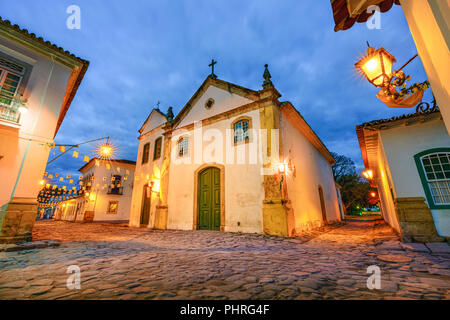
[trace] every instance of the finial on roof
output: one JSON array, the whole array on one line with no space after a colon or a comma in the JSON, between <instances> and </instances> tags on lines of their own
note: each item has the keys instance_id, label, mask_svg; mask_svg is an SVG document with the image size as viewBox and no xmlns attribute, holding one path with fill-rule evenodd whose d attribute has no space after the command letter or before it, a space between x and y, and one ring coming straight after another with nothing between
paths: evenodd
<instances>
[{"instance_id":1,"label":"finial on roof","mask_svg":"<svg viewBox=\"0 0 450 320\"><path fill-rule=\"evenodd\" d=\"M168 109L166 116L169 123L173 121L174 116L173 111L171 105Z\"/></svg>"},{"instance_id":2,"label":"finial on roof","mask_svg":"<svg viewBox=\"0 0 450 320\"><path fill-rule=\"evenodd\" d=\"M212 68L211 73L209 76L210 77L213 79L216 79L217 77L214 73L214 65L217 64L217 60L216 62L213 58L211 62L208 66Z\"/></svg>"},{"instance_id":3,"label":"finial on roof","mask_svg":"<svg viewBox=\"0 0 450 320\"><path fill-rule=\"evenodd\" d=\"M273 87L273 84L271 80L271 75L268 69L268 64L265 64L265 70L263 76L264 80L265 79L263 83L263 89L267 89L268 88Z\"/></svg>"}]
</instances>

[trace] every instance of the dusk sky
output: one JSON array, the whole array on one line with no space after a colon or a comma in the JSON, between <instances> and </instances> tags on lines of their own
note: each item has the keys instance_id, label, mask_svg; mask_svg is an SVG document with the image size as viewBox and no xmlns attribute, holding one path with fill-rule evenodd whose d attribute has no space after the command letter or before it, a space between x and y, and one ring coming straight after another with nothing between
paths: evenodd
<instances>
[{"instance_id":1,"label":"dusk sky","mask_svg":"<svg viewBox=\"0 0 450 320\"><path fill-rule=\"evenodd\" d=\"M389 12L381 14L381 30L369 30L365 23L354 25L350 30L335 32L330 1L285 0L281 1L255 0L138 1L98 0L94 1L36 0L0 1L0 16L91 62L90 66L73 102L56 137L56 143L73 144L109 135L120 148L118 158L136 160L139 129L158 100L163 113L172 105L176 115L198 88L210 72L208 65L213 57L218 63L215 70L219 78L255 90L262 89L264 64L268 63L274 85L282 95L280 101L291 101L330 150L351 157L362 169L362 161L355 130L356 124L415 111L411 109L390 109L376 98L377 89L356 74L354 64L367 48L366 41L377 48L382 46L395 56L398 62L393 66L398 68L417 52L401 7L395 5ZM83 165L82 158L74 159L68 154L56 161L48 168L48 172L74 172ZM81 7L81 30L69 30L66 26L66 8L73 4ZM405 70L416 83L427 78L419 59L415 59ZM92 153L93 144L80 149L80 153ZM424 100L432 100L428 91Z\"/></svg>"}]
</instances>

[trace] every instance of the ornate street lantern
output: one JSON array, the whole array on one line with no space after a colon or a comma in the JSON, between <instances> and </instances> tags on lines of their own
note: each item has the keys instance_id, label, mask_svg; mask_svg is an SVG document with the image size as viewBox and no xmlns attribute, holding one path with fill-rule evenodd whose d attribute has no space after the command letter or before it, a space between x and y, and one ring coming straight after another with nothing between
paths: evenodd
<instances>
[{"instance_id":1,"label":"ornate street lantern","mask_svg":"<svg viewBox=\"0 0 450 320\"><path fill-rule=\"evenodd\" d=\"M393 63L397 61L394 56L393 56L383 48L376 50L372 47L369 47L367 50L366 55L355 64L355 67L360 70L370 83L377 87L383 87L387 85L390 81L392 77L392 69Z\"/></svg>"},{"instance_id":2,"label":"ornate street lantern","mask_svg":"<svg viewBox=\"0 0 450 320\"><path fill-rule=\"evenodd\" d=\"M368 44L368 48L365 56L360 59L355 65L355 68L371 83L376 87L381 88L380 92L376 96L389 107L396 108L409 108L416 105L416 112L431 111L439 109L433 99L433 106L425 102L421 102L424 92L429 86L428 80L421 83L412 84L410 87L406 87L405 82L410 80L411 76L406 76L402 70L407 65L419 55L416 54L397 70L393 70L393 65L396 61L395 57L383 48L375 49ZM396 87L401 87L400 91L396 91Z\"/></svg>"}]
</instances>

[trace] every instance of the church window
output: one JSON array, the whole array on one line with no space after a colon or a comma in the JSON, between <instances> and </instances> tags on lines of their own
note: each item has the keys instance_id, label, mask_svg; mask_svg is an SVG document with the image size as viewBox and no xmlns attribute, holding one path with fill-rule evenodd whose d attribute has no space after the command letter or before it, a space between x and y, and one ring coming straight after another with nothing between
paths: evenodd
<instances>
[{"instance_id":1,"label":"church window","mask_svg":"<svg viewBox=\"0 0 450 320\"><path fill-rule=\"evenodd\" d=\"M154 153L153 160L159 159L161 157L162 141L162 137L160 137L155 140Z\"/></svg>"},{"instance_id":2,"label":"church window","mask_svg":"<svg viewBox=\"0 0 450 320\"><path fill-rule=\"evenodd\" d=\"M429 205L431 209L450 208L450 148L441 148L439 149L433 149L419 153L415 156L416 164L417 165L427 199Z\"/></svg>"},{"instance_id":3,"label":"church window","mask_svg":"<svg viewBox=\"0 0 450 320\"><path fill-rule=\"evenodd\" d=\"M239 119L233 123L234 137L234 143L247 142L249 142L250 137L249 136L250 120L248 119Z\"/></svg>"},{"instance_id":4,"label":"church window","mask_svg":"<svg viewBox=\"0 0 450 320\"><path fill-rule=\"evenodd\" d=\"M213 105L215 101L213 101L215 100L211 98L207 100L205 104L205 108L207 109L211 109L211 108Z\"/></svg>"},{"instance_id":5,"label":"church window","mask_svg":"<svg viewBox=\"0 0 450 320\"><path fill-rule=\"evenodd\" d=\"M149 153L150 143L146 143L143 148L142 160L142 164L144 164L148 162L149 158Z\"/></svg>"},{"instance_id":6,"label":"church window","mask_svg":"<svg viewBox=\"0 0 450 320\"><path fill-rule=\"evenodd\" d=\"M181 157L182 157L188 154L189 141L187 137L183 137L179 139L178 144L178 156Z\"/></svg>"}]
</instances>

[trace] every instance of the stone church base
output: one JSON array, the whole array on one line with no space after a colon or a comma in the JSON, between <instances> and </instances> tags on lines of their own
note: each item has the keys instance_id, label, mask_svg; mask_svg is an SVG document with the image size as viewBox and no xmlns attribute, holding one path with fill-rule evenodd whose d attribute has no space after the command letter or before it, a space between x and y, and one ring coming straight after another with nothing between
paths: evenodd
<instances>
[{"instance_id":1,"label":"stone church base","mask_svg":"<svg viewBox=\"0 0 450 320\"><path fill-rule=\"evenodd\" d=\"M431 211L426 204L424 197L410 197L406 198L397 198L395 201L395 206L398 218L400 229L400 235L403 242L441 242L446 240L444 238L439 236L436 230L433 217L432 216Z\"/></svg>"},{"instance_id":2,"label":"stone church base","mask_svg":"<svg viewBox=\"0 0 450 320\"><path fill-rule=\"evenodd\" d=\"M263 202L263 233L271 235L288 236L288 232L287 217L286 209L284 203L280 200L270 200Z\"/></svg>"},{"instance_id":3,"label":"stone church base","mask_svg":"<svg viewBox=\"0 0 450 320\"><path fill-rule=\"evenodd\" d=\"M22 198L16 197L9 204L5 204L1 209L0 217L0 243L15 243L31 241L32 239L32 231L37 214L37 202L35 198Z\"/></svg>"},{"instance_id":4,"label":"stone church base","mask_svg":"<svg viewBox=\"0 0 450 320\"><path fill-rule=\"evenodd\" d=\"M168 208L167 206L159 205L156 208L155 216L154 229L160 229L164 230L167 229L167 222L168 212Z\"/></svg>"}]
</instances>

